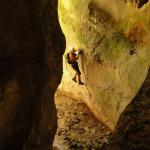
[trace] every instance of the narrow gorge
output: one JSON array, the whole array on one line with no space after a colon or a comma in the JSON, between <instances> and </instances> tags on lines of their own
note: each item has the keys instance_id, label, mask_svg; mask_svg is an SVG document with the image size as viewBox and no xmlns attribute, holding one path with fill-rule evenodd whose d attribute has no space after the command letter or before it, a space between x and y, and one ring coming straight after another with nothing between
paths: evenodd
<instances>
[{"instance_id":1,"label":"narrow gorge","mask_svg":"<svg viewBox=\"0 0 150 150\"><path fill-rule=\"evenodd\" d=\"M50 150L54 149L65 150L80 150L85 149L92 150L96 149L101 150L150 150L150 144L150 61L150 0L39 0L35 0L31 1L25 0L0 1L0 4L0 87L0 150ZM83 51L79 57L78 62L81 73L81 78L85 85L79 85L72 80L75 72L66 61L66 55L72 46ZM77 141L69 141L76 135L83 143L74 144L67 147L59 143L59 135L63 135L69 144ZM100 145L91 145L94 139ZM63 131L61 125L67 125ZM87 132L91 133L91 137Z\"/></svg>"}]
</instances>

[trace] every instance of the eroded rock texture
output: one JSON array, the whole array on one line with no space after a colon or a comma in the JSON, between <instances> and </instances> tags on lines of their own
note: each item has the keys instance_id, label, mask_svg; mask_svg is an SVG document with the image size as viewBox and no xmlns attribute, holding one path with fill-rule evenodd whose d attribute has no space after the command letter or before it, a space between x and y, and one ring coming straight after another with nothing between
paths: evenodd
<instances>
[{"instance_id":1,"label":"eroded rock texture","mask_svg":"<svg viewBox=\"0 0 150 150\"><path fill-rule=\"evenodd\" d=\"M52 144L57 125L56 111L53 99L55 90L60 82L62 71L62 58L65 42L64 37L59 26L57 12L57 0L34 0L30 1L22 0L21 1L15 0L11 0L7 1L0 1L0 19L1 17L0 26L0 150L21 150L24 146L24 149L29 150L39 149L44 150L50 149L50 145Z\"/></svg>"},{"instance_id":2,"label":"eroded rock texture","mask_svg":"<svg viewBox=\"0 0 150 150\"><path fill-rule=\"evenodd\" d=\"M125 0L125 2L128 2L136 4L137 7L140 8L150 0Z\"/></svg>"},{"instance_id":3,"label":"eroded rock texture","mask_svg":"<svg viewBox=\"0 0 150 150\"><path fill-rule=\"evenodd\" d=\"M83 54L79 61L83 80L87 84L84 86L79 86L71 80L74 75L74 73L68 64L67 65L64 59L64 71L62 83L59 89L65 93L79 99L83 99L91 109L97 118L101 120L113 130L121 113L124 109L133 99L146 77L150 62L150 23L150 2L137 1L135 6L134 1L114 0L82 0L84 1L76 0L72 0L68 1L64 0L60 0L59 7L59 14L61 25L66 37L67 45L66 53L72 45L83 49ZM137 5L142 3L142 7L139 9Z\"/></svg>"},{"instance_id":4,"label":"eroded rock texture","mask_svg":"<svg viewBox=\"0 0 150 150\"><path fill-rule=\"evenodd\" d=\"M115 132L111 138L109 146L105 147L107 150L149 150L150 148L150 137L149 139L150 133L150 87L150 68L146 79L140 90L136 96L130 104L128 105L119 118L116 128Z\"/></svg>"}]
</instances>

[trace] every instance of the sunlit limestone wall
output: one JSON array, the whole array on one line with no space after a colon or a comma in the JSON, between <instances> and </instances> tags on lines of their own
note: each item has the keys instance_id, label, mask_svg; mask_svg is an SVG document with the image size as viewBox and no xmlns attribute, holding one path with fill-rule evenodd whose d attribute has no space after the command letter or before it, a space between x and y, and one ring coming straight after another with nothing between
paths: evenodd
<instances>
[{"instance_id":1,"label":"sunlit limestone wall","mask_svg":"<svg viewBox=\"0 0 150 150\"><path fill-rule=\"evenodd\" d=\"M81 86L77 85L71 80L74 74L70 66L64 61L64 72L62 82L59 88L59 90L75 98L84 100L91 109L97 118L101 120L113 130L120 114L131 101L138 91L144 80L145 79L150 62L150 14L150 4L149 2L145 4L139 9L137 3L133 2L133 3L123 0L59 0L59 7L58 7L60 23L67 40L67 46L66 53L72 45L83 49L83 55L80 57L79 62L82 74L82 79L86 84Z\"/></svg>"}]
</instances>

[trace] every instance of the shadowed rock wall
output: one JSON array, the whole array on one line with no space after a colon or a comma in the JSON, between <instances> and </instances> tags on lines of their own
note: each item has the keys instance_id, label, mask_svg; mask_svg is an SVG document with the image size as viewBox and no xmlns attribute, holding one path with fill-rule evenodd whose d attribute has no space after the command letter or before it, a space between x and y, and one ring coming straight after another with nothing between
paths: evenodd
<instances>
[{"instance_id":1,"label":"shadowed rock wall","mask_svg":"<svg viewBox=\"0 0 150 150\"><path fill-rule=\"evenodd\" d=\"M0 150L21 150L24 146L24 149L29 150L39 149L44 150L50 149L50 145L52 144L57 125L56 111L53 98L56 89L61 80L62 68L62 57L65 46L65 40L60 28L58 21L57 10L57 0L32 0L34 1L26 0L11 0L7 1L0 1L0 19L1 17L0 26Z\"/></svg>"}]
</instances>

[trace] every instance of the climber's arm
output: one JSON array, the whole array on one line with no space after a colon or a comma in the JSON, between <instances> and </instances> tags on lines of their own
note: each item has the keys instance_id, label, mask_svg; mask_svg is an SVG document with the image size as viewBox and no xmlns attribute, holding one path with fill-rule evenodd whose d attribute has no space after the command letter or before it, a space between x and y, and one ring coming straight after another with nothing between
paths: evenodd
<instances>
[{"instance_id":1,"label":"climber's arm","mask_svg":"<svg viewBox=\"0 0 150 150\"><path fill-rule=\"evenodd\" d=\"M77 60L82 53L82 50L81 49L77 49L78 53L77 51L77 55L76 58L77 56Z\"/></svg>"}]
</instances>

